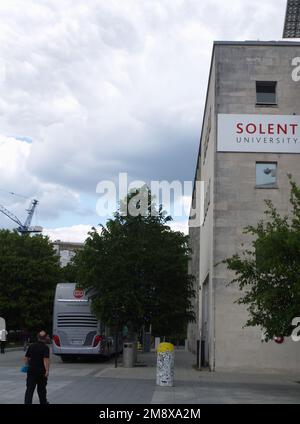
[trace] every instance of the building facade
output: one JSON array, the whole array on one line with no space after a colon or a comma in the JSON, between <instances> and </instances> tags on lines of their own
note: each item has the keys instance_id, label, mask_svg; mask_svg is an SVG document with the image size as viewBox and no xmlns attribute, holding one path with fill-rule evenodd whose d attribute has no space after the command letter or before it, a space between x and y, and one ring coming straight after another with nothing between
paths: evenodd
<instances>
[{"instance_id":1,"label":"building facade","mask_svg":"<svg viewBox=\"0 0 300 424\"><path fill-rule=\"evenodd\" d=\"M249 225L255 225L263 216L266 208L265 199L271 199L278 210L283 214L289 213L290 186L287 174L292 174L296 182L300 185L300 79L295 78L294 58L300 57L300 42L215 42L213 50L195 181L205 181L204 223L200 227L190 221L190 241L192 252L190 270L195 277L197 323L189 326L188 337L190 350L198 354L199 361L209 366L211 370L274 371L300 371L300 344L288 339L280 345L273 342L263 343L261 328L243 328L248 316L245 306L234 303L242 295L236 285L228 285L234 275L220 262L251 245L251 237L244 234L243 229ZM196 197L194 191L193 206Z\"/></svg>"},{"instance_id":2,"label":"building facade","mask_svg":"<svg viewBox=\"0 0 300 424\"><path fill-rule=\"evenodd\" d=\"M72 242L64 242L60 240L57 240L53 242L53 246L56 252L60 259L60 263L61 267L64 267L69 264L72 259L75 255L77 251L82 250L84 246L84 243Z\"/></svg>"}]
</instances>

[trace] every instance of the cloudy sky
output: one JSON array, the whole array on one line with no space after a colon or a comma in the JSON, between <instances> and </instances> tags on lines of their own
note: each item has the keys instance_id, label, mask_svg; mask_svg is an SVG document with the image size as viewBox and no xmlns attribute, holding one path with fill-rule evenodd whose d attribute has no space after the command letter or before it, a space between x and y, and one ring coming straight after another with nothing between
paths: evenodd
<instances>
[{"instance_id":1,"label":"cloudy sky","mask_svg":"<svg viewBox=\"0 0 300 424\"><path fill-rule=\"evenodd\" d=\"M173 180L192 181L195 170L212 46L214 40L281 40L286 0L47 0L1 0L0 6L0 202L23 220L31 198L37 198L40 203L33 225L42 225L53 239L82 241L90 227L106 220L96 214L96 206L99 196L96 192L97 182L105 180L116 181L120 172L126 172L130 181ZM11 228L15 225L0 213L0 227ZM186 229L186 221L184 217L174 222L174 228ZM187 192L183 203L189 203ZM6 191L27 197L13 196Z\"/></svg>"}]
</instances>

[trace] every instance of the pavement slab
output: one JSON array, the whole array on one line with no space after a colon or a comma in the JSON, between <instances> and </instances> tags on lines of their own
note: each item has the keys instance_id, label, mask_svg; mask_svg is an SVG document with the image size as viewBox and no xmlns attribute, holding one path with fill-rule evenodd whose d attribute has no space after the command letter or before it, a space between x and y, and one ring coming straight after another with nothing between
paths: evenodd
<instances>
[{"instance_id":1,"label":"pavement slab","mask_svg":"<svg viewBox=\"0 0 300 424\"><path fill-rule=\"evenodd\" d=\"M213 404L276 404L280 403L293 404L300 404L300 375L268 373L219 372L199 371L194 368L195 358L192 354L183 350L175 350L175 378L173 387L156 387L156 356L154 352L143 354L139 353L137 366L133 368L124 368L120 362L118 368L114 368L114 360L98 362L85 361L64 363L58 358L52 355L51 360L50 374L47 387L50 404L158 404L183 404L190 405ZM23 404L25 389L26 375L20 372L24 354L22 351L9 351L4 355L0 355L0 404ZM38 398L35 393L34 403L38 403Z\"/></svg>"}]
</instances>

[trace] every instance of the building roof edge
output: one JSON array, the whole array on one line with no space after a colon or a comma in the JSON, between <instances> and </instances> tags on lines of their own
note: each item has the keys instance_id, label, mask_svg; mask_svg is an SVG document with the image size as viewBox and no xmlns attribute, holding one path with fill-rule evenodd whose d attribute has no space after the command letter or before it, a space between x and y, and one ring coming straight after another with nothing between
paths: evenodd
<instances>
[{"instance_id":1,"label":"building roof edge","mask_svg":"<svg viewBox=\"0 0 300 424\"><path fill-rule=\"evenodd\" d=\"M248 40L246 41L214 41L214 46L217 45L239 46L286 46L291 47L296 46L300 46L300 41L254 41Z\"/></svg>"}]
</instances>

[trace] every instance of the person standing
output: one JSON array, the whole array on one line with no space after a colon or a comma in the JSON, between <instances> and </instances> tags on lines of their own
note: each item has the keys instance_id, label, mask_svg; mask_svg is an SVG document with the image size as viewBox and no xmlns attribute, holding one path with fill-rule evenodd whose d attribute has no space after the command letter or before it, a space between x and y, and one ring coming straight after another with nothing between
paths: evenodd
<instances>
[{"instance_id":1,"label":"person standing","mask_svg":"<svg viewBox=\"0 0 300 424\"><path fill-rule=\"evenodd\" d=\"M6 338L8 333L7 332L5 329L1 329L3 330L0 330L0 343L1 347L0 348L1 354L4 354L5 352Z\"/></svg>"},{"instance_id":2,"label":"person standing","mask_svg":"<svg viewBox=\"0 0 300 424\"><path fill-rule=\"evenodd\" d=\"M37 342L29 346L25 355L24 361L28 368L26 386L25 399L24 404L32 404L33 395L36 387L39 398L40 404L48 404L47 397L47 392L46 388L48 379L49 371L49 360L50 352L49 348L46 343L48 339L46 331L40 331L37 336Z\"/></svg>"}]
</instances>

